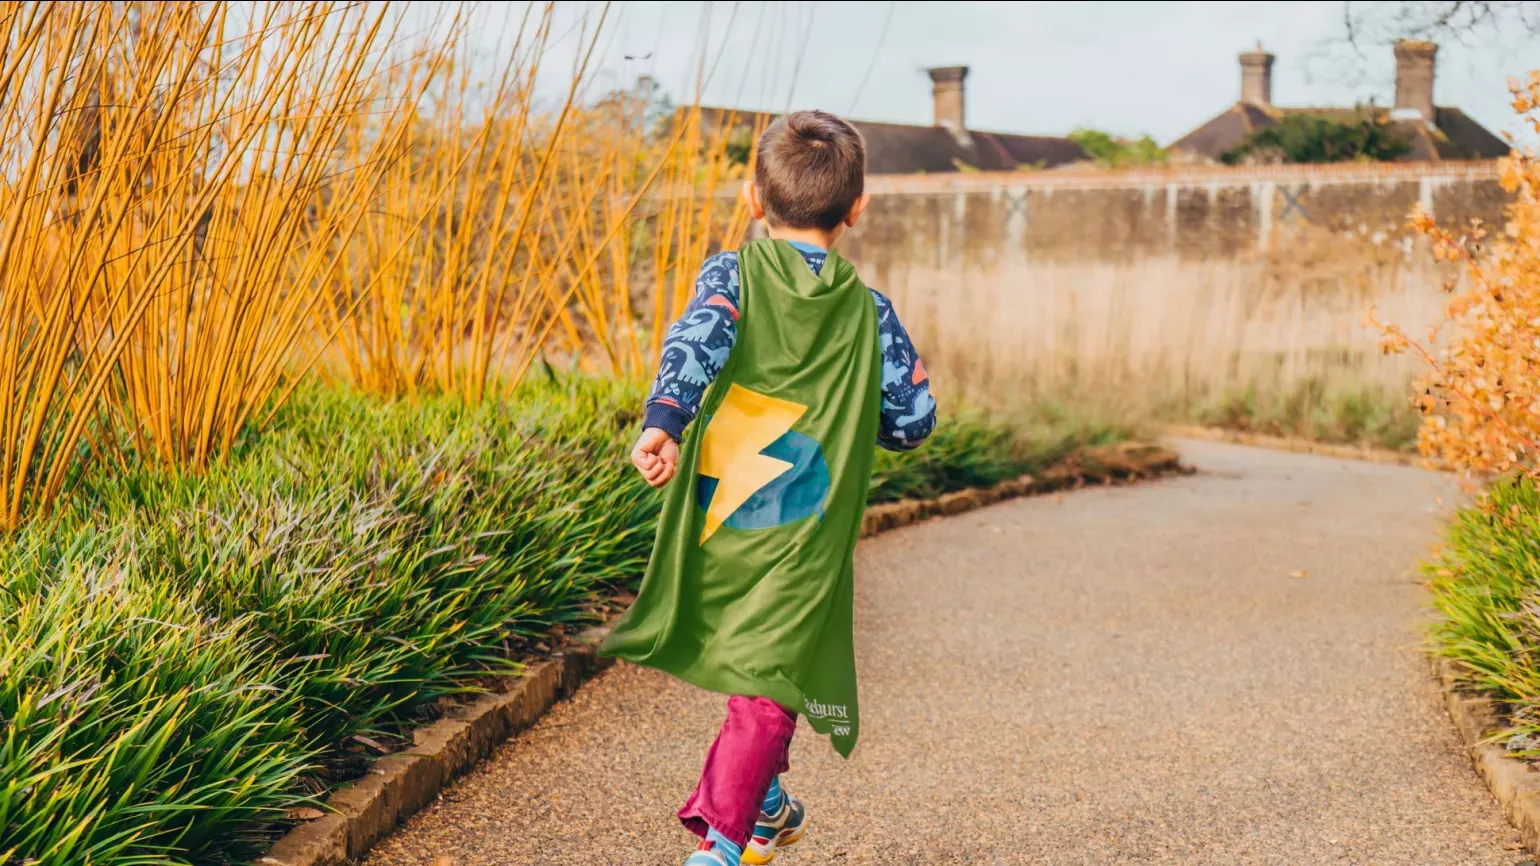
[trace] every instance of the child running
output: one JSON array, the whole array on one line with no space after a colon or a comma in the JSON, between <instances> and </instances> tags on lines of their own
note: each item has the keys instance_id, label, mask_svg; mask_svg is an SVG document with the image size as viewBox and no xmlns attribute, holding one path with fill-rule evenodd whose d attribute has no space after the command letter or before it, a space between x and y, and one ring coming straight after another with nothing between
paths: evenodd
<instances>
[{"instance_id":1,"label":"child running","mask_svg":"<svg viewBox=\"0 0 1540 866\"><path fill-rule=\"evenodd\" d=\"M632 462L654 488L669 484L651 559L637 600L611 633L602 651L728 696L726 721L707 753L699 784L677 815L702 841L685 866L768 864L779 849L800 840L808 825L808 811L780 786L798 713L847 758L860 732L853 641L853 553L869 487L876 444L891 450L912 449L932 433L936 408L923 365L887 298L867 287L832 245L865 211L865 142L851 124L819 110L781 117L761 135L754 179L742 190L754 219L765 221L768 237L708 258L698 276L695 297L668 333Z\"/></svg>"}]
</instances>

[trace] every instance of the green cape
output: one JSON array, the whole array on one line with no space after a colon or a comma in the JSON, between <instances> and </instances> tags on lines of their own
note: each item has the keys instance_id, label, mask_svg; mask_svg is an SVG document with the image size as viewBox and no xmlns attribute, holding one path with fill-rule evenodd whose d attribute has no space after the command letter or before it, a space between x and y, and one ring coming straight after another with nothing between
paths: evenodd
<instances>
[{"instance_id":1,"label":"green cape","mask_svg":"<svg viewBox=\"0 0 1540 866\"><path fill-rule=\"evenodd\" d=\"M838 753L848 757L860 732L853 641L853 554L870 483L879 414L881 367L875 303L851 265L832 250L816 276L796 249L782 241L758 240L739 249L740 315L735 346L704 399L700 418L684 435L679 471L668 487L651 560L637 600L604 642L601 652L665 671L698 686L725 694L767 697L806 716L814 731L829 736Z\"/></svg>"}]
</instances>

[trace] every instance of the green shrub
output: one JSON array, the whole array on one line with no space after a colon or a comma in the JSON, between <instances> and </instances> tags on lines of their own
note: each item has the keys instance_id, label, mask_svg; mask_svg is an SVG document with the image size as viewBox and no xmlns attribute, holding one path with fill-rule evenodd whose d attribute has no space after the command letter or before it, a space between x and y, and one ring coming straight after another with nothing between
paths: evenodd
<instances>
[{"instance_id":1,"label":"green shrub","mask_svg":"<svg viewBox=\"0 0 1540 866\"><path fill-rule=\"evenodd\" d=\"M636 428L637 389L615 382L526 385L515 403L471 408L451 399L383 404L339 391L301 391L262 438L245 442L205 474L179 476L141 467L89 476L58 513L25 527L0 550L0 865L225 863L251 856L291 805L362 768L356 734L387 741L430 716L438 698L481 688L494 676L514 674L541 646L596 620L599 597L633 584L645 565L659 501L625 459ZM1121 431L1042 412L1005 421L970 412L944 419L931 443L912 453L882 456L872 497L926 496L1030 471L1086 442L1117 438Z\"/></svg>"},{"instance_id":2,"label":"green shrub","mask_svg":"<svg viewBox=\"0 0 1540 866\"><path fill-rule=\"evenodd\" d=\"M1015 416L994 416L979 410L966 409L945 418L922 448L907 452L878 451L869 499L872 503L910 498L930 498L963 488L988 486L1027 473L1035 472L1062 459L1081 446L1103 444L1127 438L1129 431L1122 426L1075 418L1048 407L1037 407L1030 412L1020 412Z\"/></svg>"},{"instance_id":3,"label":"green shrub","mask_svg":"<svg viewBox=\"0 0 1540 866\"><path fill-rule=\"evenodd\" d=\"M1358 110L1350 122L1304 112L1286 114L1274 125L1254 132L1238 145L1220 156L1225 164L1242 163L1253 156L1290 163L1325 163L1362 160L1391 161L1410 152L1410 144L1395 132L1384 115L1370 110Z\"/></svg>"},{"instance_id":4,"label":"green shrub","mask_svg":"<svg viewBox=\"0 0 1540 866\"><path fill-rule=\"evenodd\" d=\"M1540 728L1540 609L1540 490L1532 478L1500 480L1473 505L1460 509L1453 521L1440 554L1428 567L1435 604L1442 615L1433 628L1435 652L1458 663L1476 688L1487 691L1512 709L1514 722L1522 729Z\"/></svg>"},{"instance_id":5,"label":"green shrub","mask_svg":"<svg viewBox=\"0 0 1540 866\"><path fill-rule=\"evenodd\" d=\"M39 866L183 862L178 852L248 851L255 823L276 820L296 798L295 784L312 757L301 742L295 697L285 688L281 665L261 651L246 621L223 623L205 617L171 588L131 587L122 572L108 565L31 583L10 579L0 583L0 766L0 863L22 862Z\"/></svg>"},{"instance_id":6,"label":"green shrub","mask_svg":"<svg viewBox=\"0 0 1540 866\"><path fill-rule=\"evenodd\" d=\"M1405 452L1415 451L1421 415L1403 393L1373 386L1330 384L1308 377L1287 391L1263 393L1253 387L1231 390L1195 412L1195 421L1206 425L1330 443L1370 446Z\"/></svg>"},{"instance_id":7,"label":"green shrub","mask_svg":"<svg viewBox=\"0 0 1540 866\"><path fill-rule=\"evenodd\" d=\"M1133 166L1159 165L1168 161L1169 155L1150 135L1144 135L1136 139L1118 137L1101 130L1086 128L1078 128L1071 131L1068 137L1085 151L1097 165L1110 168Z\"/></svg>"}]
</instances>

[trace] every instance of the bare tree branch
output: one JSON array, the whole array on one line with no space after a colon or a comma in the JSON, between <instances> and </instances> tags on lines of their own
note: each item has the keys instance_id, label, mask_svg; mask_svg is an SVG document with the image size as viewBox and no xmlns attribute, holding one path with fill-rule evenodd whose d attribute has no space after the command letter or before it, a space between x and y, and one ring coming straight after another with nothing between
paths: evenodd
<instances>
[{"instance_id":1,"label":"bare tree branch","mask_svg":"<svg viewBox=\"0 0 1540 866\"><path fill-rule=\"evenodd\" d=\"M1410 39L1479 49L1510 50L1515 42L1524 43L1540 39L1540 3L1535 0L1343 0L1339 34L1321 42L1306 55L1306 77L1321 76L1328 79L1358 79L1363 75L1370 55L1399 40Z\"/></svg>"},{"instance_id":2,"label":"bare tree branch","mask_svg":"<svg viewBox=\"0 0 1540 866\"><path fill-rule=\"evenodd\" d=\"M1343 7L1344 39L1356 48L1365 42L1380 43L1406 38L1441 42L1448 40L1470 45L1495 36L1500 32L1508 34L1518 30L1533 36L1540 35L1540 5L1530 0L1377 0L1373 2L1355 2L1345 0Z\"/></svg>"}]
</instances>

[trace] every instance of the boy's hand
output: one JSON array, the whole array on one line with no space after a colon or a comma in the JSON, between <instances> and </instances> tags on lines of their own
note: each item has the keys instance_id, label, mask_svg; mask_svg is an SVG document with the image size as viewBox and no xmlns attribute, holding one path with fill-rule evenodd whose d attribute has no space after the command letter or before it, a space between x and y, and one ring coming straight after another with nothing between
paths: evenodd
<instances>
[{"instance_id":1,"label":"boy's hand","mask_svg":"<svg viewBox=\"0 0 1540 866\"><path fill-rule=\"evenodd\" d=\"M631 460L650 486L657 488L667 483L675 474L679 458L679 452L677 444L667 432L658 428L646 428L631 452Z\"/></svg>"}]
</instances>

